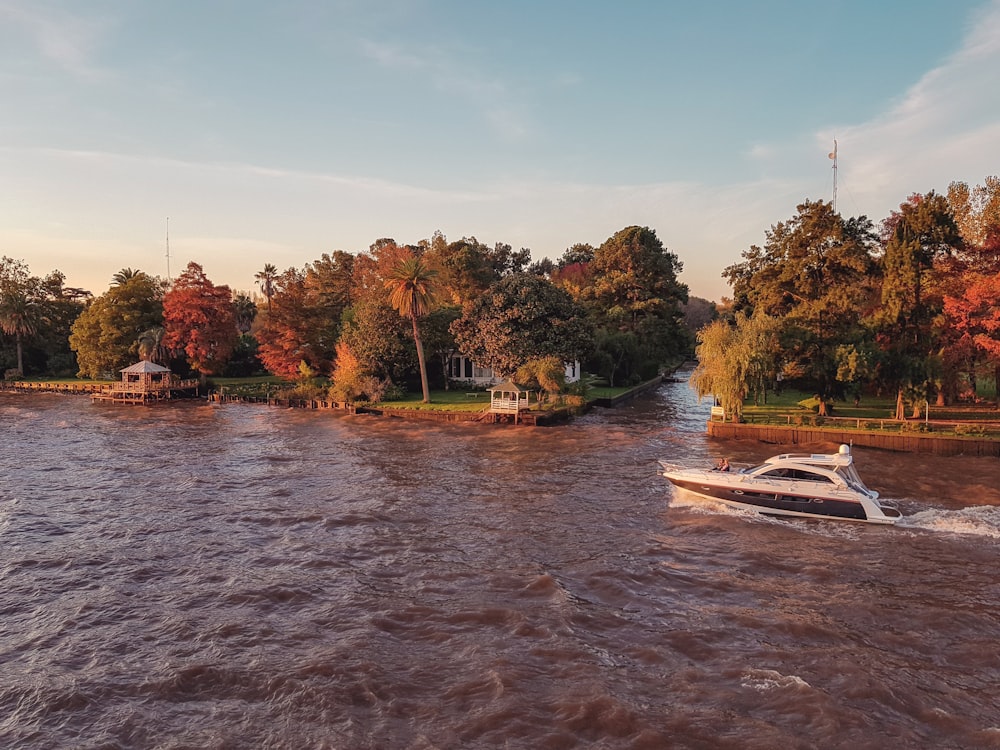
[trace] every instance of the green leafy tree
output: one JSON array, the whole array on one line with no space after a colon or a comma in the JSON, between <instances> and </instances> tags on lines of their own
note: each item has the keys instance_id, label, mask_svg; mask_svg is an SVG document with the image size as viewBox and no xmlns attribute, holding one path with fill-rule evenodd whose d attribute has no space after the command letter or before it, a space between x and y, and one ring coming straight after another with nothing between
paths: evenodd
<instances>
[{"instance_id":1,"label":"green leafy tree","mask_svg":"<svg viewBox=\"0 0 1000 750\"><path fill-rule=\"evenodd\" d=\"M68 377L77 373L76 359L68 344L72 325L86 307L85 302L92 295L86 290L65 286L65 277L60 271L54 271L41 280L41 292L38 299L39 325L26 352L30 357L30 363L26 362L26 366L53 376Z\"/></svg>"},{"instance_id":2,"label":"green leafy tree","mask_svg":"<svg viewBox=\"0 0 1000 750\"><path fill-rule=\"evenodd\" d=\"M163 286L154 278L140 271L132 274L111 286L106 293L98 297L81 313L72 326L70 345L77 355L78 373L81 377L98 378L107 374L112 374L138 359L139 339L143 333L155 327L163 325L162 298Z\"/></svg>"},{"instance_id":3,"label":"green leafy tree","mask_svg":"<svg viewBox=\"0 0 1000 750\"><path fill-rule=\"evenodd\" d=\"M942 267L947 266L946 260L964 244L946 199L933 192L924 195L914 195L882 224L885 241L881 306L875 321L884 357L880 377L884 384L897 390L896 418L905 417L905 402L923 402L927 397L926 389L931 383L932 358L937 356L944 344ZM908 399L907 393L918 395Z\"/></svg>"},{"instance_id":4,"label":"green leafy tree","mask_svg":"<svg viewBox=\"0 0 1000 750\"><path fill-rule=\"evenodd\" d=\"M422 338L427 354L436 358L440 366L440 374L444 389L449 390L448 366L450 359L457 349L454 335L450 329L451 324L461 317L461 309L455 306L443 306L433 310L422 320Z\"/></svg>"},{"instance_id":5,"label":"green leafy tree","mask_svg":"<svg viewBox=\"0 0 1000 750\"><path fill-rule=\"evenodd\" d=\"M755 401L760 402L769 386L775 382L777 374L776 354L779 350L778 335L780 324L777 319L758 312L752 318L737 311L733 323L719 319L702 328L697 334L698 344L696 351L698 363L689 380L700 398L712 394L734 421L742 420L743 402L751 392L755 394Z\"/></svg>"},{"instance_id":6,"label":"green leafy tree","mask_svg":"<svg viewBox=\"0 0 1000 750\"><path fill-rule=\"evenodd\" d=\"M0 331L14 338L16 350L16 367L18 372L24 373L23 347L25 339L34 336L37 332L40 321L39 299L41 295L39 279L31 277L26 264L4 256L0 262Z\"/></svg>"},{"instance_id":7,"label":"green leafy tree","mask_svg":"<svg viewBox=\"0 0 1000 750\"><path fill-rule=\"evenodd\" d=\"M687 301L688 289L677 277L683 266L676 255L665 248L653 230L646 227L631 226L619 231L600 246L587 266L592 278L591 293L597 318L602 327L635 334L641 345L643 361L635 368L650 378L671 358L687 350L689 346L686 331L683 326L681 305Z\"/></svg>"},{"instance_id":8,"label":"green leafy tree","mask_svg":"<svg viewBox=\"0 0 1000 750\"><path fill-rule=\"evenodd\" d=\"M517 382L527 385L534 385L546 393L550 401L566 387L565 368L565 363L557 357L549 356L530 360L519 368L515 377Z\"/></svg>"},{"instance_id":9,"label":"green leafy tree","mask_svg":"<svg viewBox=\"0 0 1000 750\"><path fill-rule=\"evenodd\" d=\"M866 217L845 219L833 211L832 204L822 201L799 204L797 216L770 228L764 249L754 246L743 254L744 262L729 267L723 272L733 286L735 309L750 317L756 312L781 318L785 377L800 381L801 387L817 389L823 404L839 387L835 352L837 345L860 338L865 316L875 307L877 277L875 255L878 245L873 226Z\"/></svg>"},{"instance_id":10,"label":"green leafy tree","mask_svg":"<svg viewBox=\"0 0 1000 750\"><path fill-rule=\"evenodd\" d=\"M406 320L385 301L374 298L364 298L345 312L340 341L347 345L357 361L357 366L363 375L400 385L416 369L415 350L409 343Z\"/></svg>"},{"instance_id":11,"label":"green leafy tree","mask_svg":"<svg viewBox=\"0 0 1000 750\"><path fill-rule=\"evenodd\" d=\"M190 366L204 376L220 373L234 350L238 334L230 287L213 284L199 264L191 261L163 298L163 310L165 334L162 342L164 347L171 351L184 354Z\"/></svg>"},{"instance_id":12,"label":"green leafy tree","mask_svg":"<svg viewBox=\"0 0 1000 750\"><path fill-rule=\"evenodd\" d=\"M428 260L439 272L438 284L442 298L455 305L460 305L477 298L487 290L500 277L495 269L492 252L489 247L479 242L474 236L447 244L439 243L432 246L433 251Z\"/></svg>"},{"instance_id":13,"label":"green leafy tree","mask_svg":"<svg viewBox=\"0 0 1000 750\"><path fill-rule=\"evenodd\" d=\"M112 286L124 286L143 273L142 271L128 267L126 267L115 273L112 278Z\"/></svg>"},{"instance_id":14,"label":"green leafy tree","mask_svg":"<svg viewBox=\"0 0 1000 750\"><path fill-rule=\"evenodd\" d=\"M438 272L431 268L419 257L411 257L398 264L392 271L384 283L390 294L389 302L402 316L411 322L413 337L416 348L424 404L430 402L430 395L423 346L419 330L418 320L429 312L435 301L435 279Z\"/></svg>"},{"instance_id":15,"label":"green leafy tree","mask_svg":"<svg viewBox=\"0 0 1000 750\"><path fill-rule=\"evenodd\" d=\"M489 367L501 377L511 377L525 362L553 355L563 362L581 359L592 345L593 331L584 309L573 301L569 294L541 277L525 273L515 273L502 279L476 300L464 306L462 317L450 326L460 350L481 366Z\"/></svg>"}]
</instances>

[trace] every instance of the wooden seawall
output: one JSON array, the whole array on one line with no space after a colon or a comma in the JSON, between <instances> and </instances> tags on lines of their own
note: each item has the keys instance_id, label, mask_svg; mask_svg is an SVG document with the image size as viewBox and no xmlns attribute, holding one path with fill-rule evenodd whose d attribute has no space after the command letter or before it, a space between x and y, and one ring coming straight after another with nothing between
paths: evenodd
<instances>
[{"instance_id":1,"label":"wooden seawall","mask_svg":"<svg viewBox=\"0 0 1000 750\"><path fill-rule=\"evenodd\" d=\"M1000 457L1000 441L979 439L970 437L953 437L922 434L905 434L874 431L823 429L795 426L758 425L711 421L707 425L707 433L712 437L724 439L749 440L780 445L790 445L824 443L844 443L893 451L947 455L960 455Z\"/></svg>"}]
</instances>

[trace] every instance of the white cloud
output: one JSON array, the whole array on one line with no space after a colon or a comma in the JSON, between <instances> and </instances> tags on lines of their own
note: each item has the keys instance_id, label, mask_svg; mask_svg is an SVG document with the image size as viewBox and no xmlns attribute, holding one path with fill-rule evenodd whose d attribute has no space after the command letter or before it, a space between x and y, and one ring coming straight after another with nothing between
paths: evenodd
<instances>
[{"instance_id":1,"label":"white cloud","mask_svg":"<svg viewBox=\"0 0 1000 750\"><path fill-rule=\"evenodd\" d=\"M439 48L433 48L422 54L417 54L388 43L364 40L360 47L365 56L388 69L419 73L426 75L429 85L438 90L458 97L476 108L495 132L505 139L514 140L522 138L530 132L527 120L521 108L515 102L509 87L497 78L488 76L475 68L468 59L456 60Z\"/></svg>"},{"instance_id":2,"label":"white cloud","mask_svg":"<svg viewBox=\"0 0 1000 750\"><path fill-rule=\"evenodd\" d=\"M1000 99L994 94L1000 73L1000 1L994 0L975 16L961 48L936 68L929 71L881 116L870 122L819 134L816 139L825 145L835 136L840 142L841 173L853 194L868 210L869 218L880 219L914 192L944 191L951 181L980 182L1000 166Z\"/></svg>"},{"instance_id":3,"label":"white cloud","mask_svg":"<svg viewBox=\"0 0 1000 750\"><path fill-rule=\"evenodd\" d=\"M95 61L97 51L108 27L108 23L94 18L84 18L69 12L64 8L48 8L42 3L19 0L0 0L0 18L7 27L5 36L22 41L28 41L42 57L77 77L88 79L106 77L108 72L100 68Z\"/></svg>"}]
</instances>

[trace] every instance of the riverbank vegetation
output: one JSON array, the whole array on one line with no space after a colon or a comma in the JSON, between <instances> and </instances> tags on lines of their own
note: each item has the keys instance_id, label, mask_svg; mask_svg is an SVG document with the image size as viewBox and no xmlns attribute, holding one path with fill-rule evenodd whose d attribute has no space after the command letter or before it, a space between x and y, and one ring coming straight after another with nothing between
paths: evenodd
<instances>
[{"instance_id":1,"label":"riverbank vegetation","mask_svg":"<svg viewBox=\"0 0 1000 750\"><path fill-rule=\"evenodd\" d=\"M41 375L113 380L120 369L142 358L165 366L184 378L198 373L204 381L266 374L272 379L219 385L247 392L365 403L407 402L408 394L419 390L425 403L433 391L444 392L487 367L499 378L514 378L543 395L544 404L573 393L564 376L567 365L582 369L615 387L636 384L660 372L668 361L689 353L694 335L682 322L688 289L677 279L682 265L650 228L628 226L597 247L575 244L557 261L531 262L530 251L499 243L490 247L471 237L449 243L440 233L410 246L381 238L365 253L333 252L303 267L280 271L271 263L255 276L261 296L238 293L212 282L194 261L172 282L127 267L115 274L108 290L99 296L66 287L58 271L45 279L33 278L23 262L5 258L0 268L1 362L8 380Z\"/></svg>"},{"instance_id":2,"label":"riverbank vegetation","mask_svg":"<svg viewBox=\"0 0 1000 750\"><path fill-rule=\"evenodd\" d=\"M799 206L795 217L770 227L763 247L753 246L743 253L743 260L724 270L735 294L726 314L698 332L698 365L691 379L700 395L714 395L730 418L740 422L749 412L758 417L783 389L803 391L815 399L817 418L844 412L843 404L892 401L889 415L880 406L880 417L915 421L957 404L981 404L985 398L997 399L996 384L1000 377L1000 180L994 177L972 190L962 183L951 184L947 196L930 193L912 196L877 227L865 217L844 218L829 203L808 201Z\"/></svg>"},{"instance_id":3,"label":"riverbank vegetation","mask_svg":"<svg viewBox=\"0 0 1000 750\"><path fill-rule=\"evenodd\" d=\"M733 420L744 419L744 403L764 407L783 389L801 390L817 399L817 416L829 416L830 405L891 398L894 418L918 420L927 410L997 397L983 386L1000 379L1000 180L990 176L982 186L953 183L945 196L933 192L911 196L877 226L866 217L843 217L829 202L805 200L794 216L765 231L765 244L744 250L741 261L723 270L734 296L718 305L692 297L680 279L682 264L649 227L627 226L597 246L576 243L557 260L532 260L530 251L468 237L450 243L440 232L410 245L382 238L361 254L337 250L299 268L280 270L270 262L255 276L256 294L214 284L193 261L175 281L123 267L102 295L67 286L60 271L36 278L23 262L5 257L0 262L0 366L8 379L36 376L116 379L118 370L141 358L165 365L180 376L263 378L238 388L355 403L405 403L418 391L422 401L450 401L449 390L484 367L544 394L546 403L573 394L560 371L569 363L613 389L644 383L696 348L699 364L691 379L699 393L716 397Z\"/></svg>"}]
</instances>

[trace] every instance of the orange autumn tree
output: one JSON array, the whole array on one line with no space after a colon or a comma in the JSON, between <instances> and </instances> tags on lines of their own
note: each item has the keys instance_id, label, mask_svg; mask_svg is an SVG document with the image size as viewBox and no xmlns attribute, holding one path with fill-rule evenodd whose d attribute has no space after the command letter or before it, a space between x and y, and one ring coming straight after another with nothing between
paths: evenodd
<instances>
[{"instance_id":1,"label":"orange autumn tree","mask_svg":"<svg viewBox=\"0 0 1000 750\"><path fill-rule=\"evenodd\" d=\"M1000 274L969 274L965 279L965 286L957 295L944 297L944 312L950 326L961 336L960 343L970 344L993 365L995 381L1000 384L1000 295ZM1000 404L1000 387L998 387L998 404Z\"/></svg>"},{"instance_id":2,"label":"orange autumn tree","mask_svg":"<svg viewBox=\"0 0 1000 750\"><path fill-rule=\"evenodd\" d=\"M164 335L163 346L176 354L184 353L191 367L203 377L219 373L231 356L237 340L237 329L231 292L228 286L216 286L207 277L199 264L191 261L163 298Z\"/></svg>"}]
</instances>

